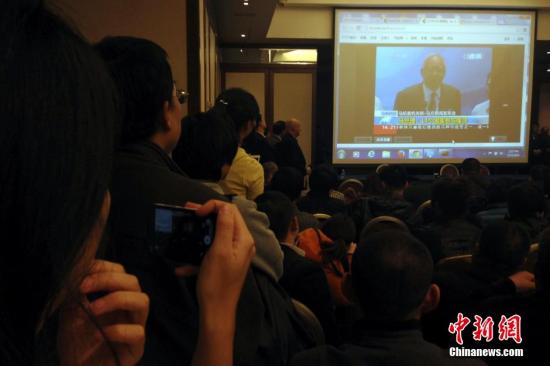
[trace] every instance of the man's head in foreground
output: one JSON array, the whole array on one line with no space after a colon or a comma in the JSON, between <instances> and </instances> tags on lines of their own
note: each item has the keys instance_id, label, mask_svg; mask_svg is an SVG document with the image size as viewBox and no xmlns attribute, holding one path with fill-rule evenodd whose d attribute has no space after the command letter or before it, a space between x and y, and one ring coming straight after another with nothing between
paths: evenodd
<instances>
[{"instance_id":1,"label":"man's head in foreground","mask_svg":"<svg viewBox=\"0 0 550 366\"><path fill-rule=\"evenodd\" d=\"M126 144L147 141L152 141L168 153L172 151L179 139L181 132L181 120L183 116L182 108L178 99L172 73L165 50L153 42L145 39L132 37L107 37L94 46L105 62L116 85L121 102L122 122L119 139L121 144Z\"/></svg>"},{"instance_id":2,"label":"man's head in foreground","mask_svg":"<svg viewBox=\"0 0 550 366\"><path fill-rule=\"evenodd\" d=\"M362 309L367 320L376 323L391 323L409 320L419 320L422 314L436 308L439 302L439 288L432 283L433 262L430 254L426 247L409 233L398 231L381 231L365 237L359 244L354 254L352 264L352 282L354 293Z\"/></svg>"}]
</instances>

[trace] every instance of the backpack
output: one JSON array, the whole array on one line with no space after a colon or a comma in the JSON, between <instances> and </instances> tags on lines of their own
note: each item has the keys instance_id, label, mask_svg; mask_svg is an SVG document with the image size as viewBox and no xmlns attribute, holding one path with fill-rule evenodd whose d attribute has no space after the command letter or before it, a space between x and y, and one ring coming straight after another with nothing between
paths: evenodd
<instances>
[{"instance_id":1,"label":"backpack","mask_svg":"<svg viewBox=\"0 0 550 366\"><path fill-rule=\"evenodd\" d=\"M305 256L315 262L320 264L324 270L333 299L336 305L348 305L351 303L343 293L342 288L342 284L348 273L341 261L335 259L325 264L321 253L322 249L322 243L328 244L335 242L318 229L311 228L303 231L298 234L297 242L297 246L305 252Z\"/></svg>"}]
</instances>

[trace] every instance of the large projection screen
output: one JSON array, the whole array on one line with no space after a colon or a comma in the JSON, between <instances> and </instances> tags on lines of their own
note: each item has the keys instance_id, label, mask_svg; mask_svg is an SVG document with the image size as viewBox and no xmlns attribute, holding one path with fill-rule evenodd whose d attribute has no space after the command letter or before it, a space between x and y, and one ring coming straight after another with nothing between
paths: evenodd
<instances>
[{"instance_id":1,"label":"large projection screen","mask_svg":"<svg viewBox=\"0 0 550 366\"><path fill-rule=\"evenodd\" d=\"M528 155L535 26L536 13L529 11L445 10L409 10L335 9L334 117L333 122L333 164L374 164L387 163L414 164L457 163L468 157L474 157L485 163L527 163Z\"/></svg>"}]
</instances>

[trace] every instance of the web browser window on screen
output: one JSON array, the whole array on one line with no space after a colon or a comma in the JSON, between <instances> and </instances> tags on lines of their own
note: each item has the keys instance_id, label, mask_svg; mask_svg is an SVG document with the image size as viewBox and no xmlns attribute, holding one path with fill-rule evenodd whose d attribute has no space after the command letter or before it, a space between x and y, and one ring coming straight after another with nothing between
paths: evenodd
<instances>
[{"instance_id":1,"label":"web browser window on screen","mask_svg":"<svg viewBox=\"0 0 550 366\"><path fill-rule=\"evenodd\" d=\"M468 157L475 157L485 163L527 163L528 151L533 59L535 12L515 11L383 10L337 9L335 15L335 65L333 162L337 164L394 163L406 164L459 162Z\"/></svg>"}]
</instances>

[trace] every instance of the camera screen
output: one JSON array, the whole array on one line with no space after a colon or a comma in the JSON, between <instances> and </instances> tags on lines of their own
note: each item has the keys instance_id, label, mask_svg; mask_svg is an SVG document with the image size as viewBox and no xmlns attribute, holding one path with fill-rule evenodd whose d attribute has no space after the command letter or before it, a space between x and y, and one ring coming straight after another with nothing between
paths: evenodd
<instances>
[{"instance_id":1,"label":"camera screen","mask_svg":"<svg viewBox=\"0 0 550 366\"><path fill-rule=\"evenodd\" d=\"M154 212L154 236L151 250L174 262L196 264L200 262L212 243L214 238L216 216L198 217L194 211L177 206L155 205Z\"/></svg>"}]
</instances>

